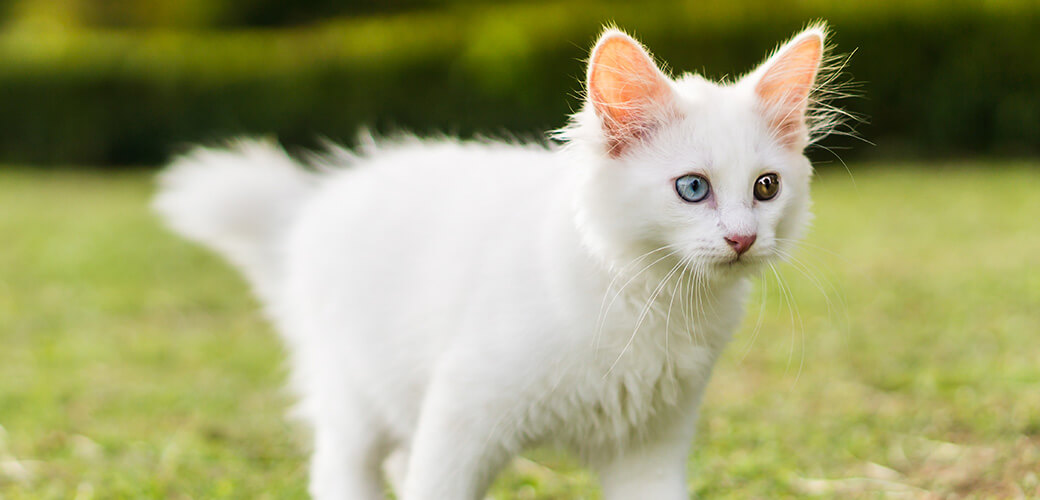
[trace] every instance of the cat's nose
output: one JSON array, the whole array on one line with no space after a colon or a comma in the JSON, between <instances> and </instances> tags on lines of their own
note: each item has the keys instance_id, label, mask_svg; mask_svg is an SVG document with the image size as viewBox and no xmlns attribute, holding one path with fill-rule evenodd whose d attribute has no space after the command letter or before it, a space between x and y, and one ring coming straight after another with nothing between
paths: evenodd
<instances>
[{"instance_id":1,"label":"cat's nose","mask_svg":"<svg viewBox=\"0 0 1040 500\"><path fill-rule=\"evenodd\" d=\"M745 253L753 244L757 238L757 234L744 235L732 234L724 237L725 241L732 247L737 254L739 256Z\"/></svg>"}]
</instances>

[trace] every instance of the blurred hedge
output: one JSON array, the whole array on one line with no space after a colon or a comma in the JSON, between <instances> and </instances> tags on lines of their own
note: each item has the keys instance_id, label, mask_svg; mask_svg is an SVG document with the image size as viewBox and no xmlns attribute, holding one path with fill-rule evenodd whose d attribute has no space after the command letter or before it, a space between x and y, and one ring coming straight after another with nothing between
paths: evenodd
<instances>
[{"instance_id":1,"label":"blurred hedge","mask_svg":"<svg viewBox=\"0 0 1040 500\"><path fill-rule=\"evenodd\" d=\"M212 141L236 134L275 134L288 145L313 146L320 136L350 142L360 124L385 132L400 128L423 132L536 134L564 123L565 115L576 106L583 59L602 23L612 20L633 32L675 69L708 71L709 76L739 75L757 63L775 44L815 18L830 21L840 51L856 51L848 67L865 97L848 101L845 106L870 118L858 131L876 147L835 137L828 147L855 146L840 155L937 156L993 154L1040 155L1040 3L1024 1L954 2L923 0L896 3L853 0L834 5L818 0L786 4L772 2L550 3L502 5L458 4L438 10L353 18L305 28L224 32L8 30L0 36L0 162L100 164L156 164L186 142Z\"/></svg>"}]
</instances>

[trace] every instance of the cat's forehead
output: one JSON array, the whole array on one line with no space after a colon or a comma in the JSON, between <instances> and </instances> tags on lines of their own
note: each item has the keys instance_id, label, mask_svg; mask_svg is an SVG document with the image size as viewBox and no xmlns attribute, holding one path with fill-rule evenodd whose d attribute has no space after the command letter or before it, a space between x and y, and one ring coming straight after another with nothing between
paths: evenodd
<instances>
[{"instance_id":1,"label":"cat's forehead","mask_svg":"<svg viewBox=\"0 0 1040 500\"><path fill-rule=\"evenodd\" d=\"M680 107L689 115L709 114L716 115L721 119L733 121L751 120L754 109L754 102L753 95L746 86L740 82L732 83L717 83L706 79L696 74L687 74L674 81L674 86Z\"/></svg>"},{"instance_id":2,"label":"cat's forehead","mask_svg":"<svg viewBox=\"0 0 1040 500\"><path fill-rule=\"evenodd\" d=\"M687 72L680 75L673 80L676 87L682 90L692 91L704 87L715 88L719 87L719 84L705 78L701 75L696 73Z\"/></svg>"},{"instance_id":3,"label":"cat's forehead","mask_svg":"<svg viewBox=\"0 0 1040 500\"><path fill-rule=\"evenodd\" d=\"M681 112L681 117L670 132L674 134L672 144L680 145L681 154L696 159L705 170L724 170L732 173L734 169L755 168L763 161L762 154L768 150L769 134L755 108L753 99L740 85L727 85L714 83L692 74L676 81L677 103Z\"/></svg>"}]
</instances>

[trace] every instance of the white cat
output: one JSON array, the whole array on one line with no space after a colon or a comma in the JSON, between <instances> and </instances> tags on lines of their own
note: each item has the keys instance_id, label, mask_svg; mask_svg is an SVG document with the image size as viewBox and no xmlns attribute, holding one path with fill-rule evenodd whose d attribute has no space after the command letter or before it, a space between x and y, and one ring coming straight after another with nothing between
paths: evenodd
<instances>
[{"instance_id":1,"label":"white cat","mask_svg":"<svg viewBox=\"0 0 1040 500\"><path fill-rule=\"evenodd\" d=\"M302 168L271 143L241 141L227 150L200 149L179 159L163 173L155 207L175 230L220 252L246 275L282 334L291 353L292 383L315 435L309 488L315 499L384 499L383 465L403 500L469 500L482 498L497 472L519 451L537 444L557 445L573 450L600 474L605 499L687 499L686 466L700 400L714 364L741 320L750 275L785 251L808 225L811 164L803 154L817 118L809 111L824 49L824 28L815 25L793 38L757 69L732 84L715 84L695 75L669 79L638 42L614 28L604 31L590 57L585 106L559 135L563 146L408 139L367 144L357 153L335 150L313 168Z\"/></svg>"}]
</instances>

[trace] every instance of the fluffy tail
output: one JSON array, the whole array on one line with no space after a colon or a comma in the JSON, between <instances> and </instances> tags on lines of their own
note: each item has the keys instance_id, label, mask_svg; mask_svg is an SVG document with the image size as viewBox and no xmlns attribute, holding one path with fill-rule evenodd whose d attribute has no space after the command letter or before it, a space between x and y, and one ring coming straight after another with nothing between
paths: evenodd
<instances>
[{"instance_id":1,"label":"fluffy tail","mask_svg":"<svg viewBox=\"0 0 1040 500\"><path fill-rule=\"evenodd\" d=\"M279 146L269 141L240 141L225 149L198 148L177 159L159 175L159 191L153 202L153 208L175 232L215 250L238 268L245 276L261 299L270 307L282 280L282 248L286 233L300 207L317 182L317 175L306 170L288 156Z\"/></svg>"}]
</instances>

